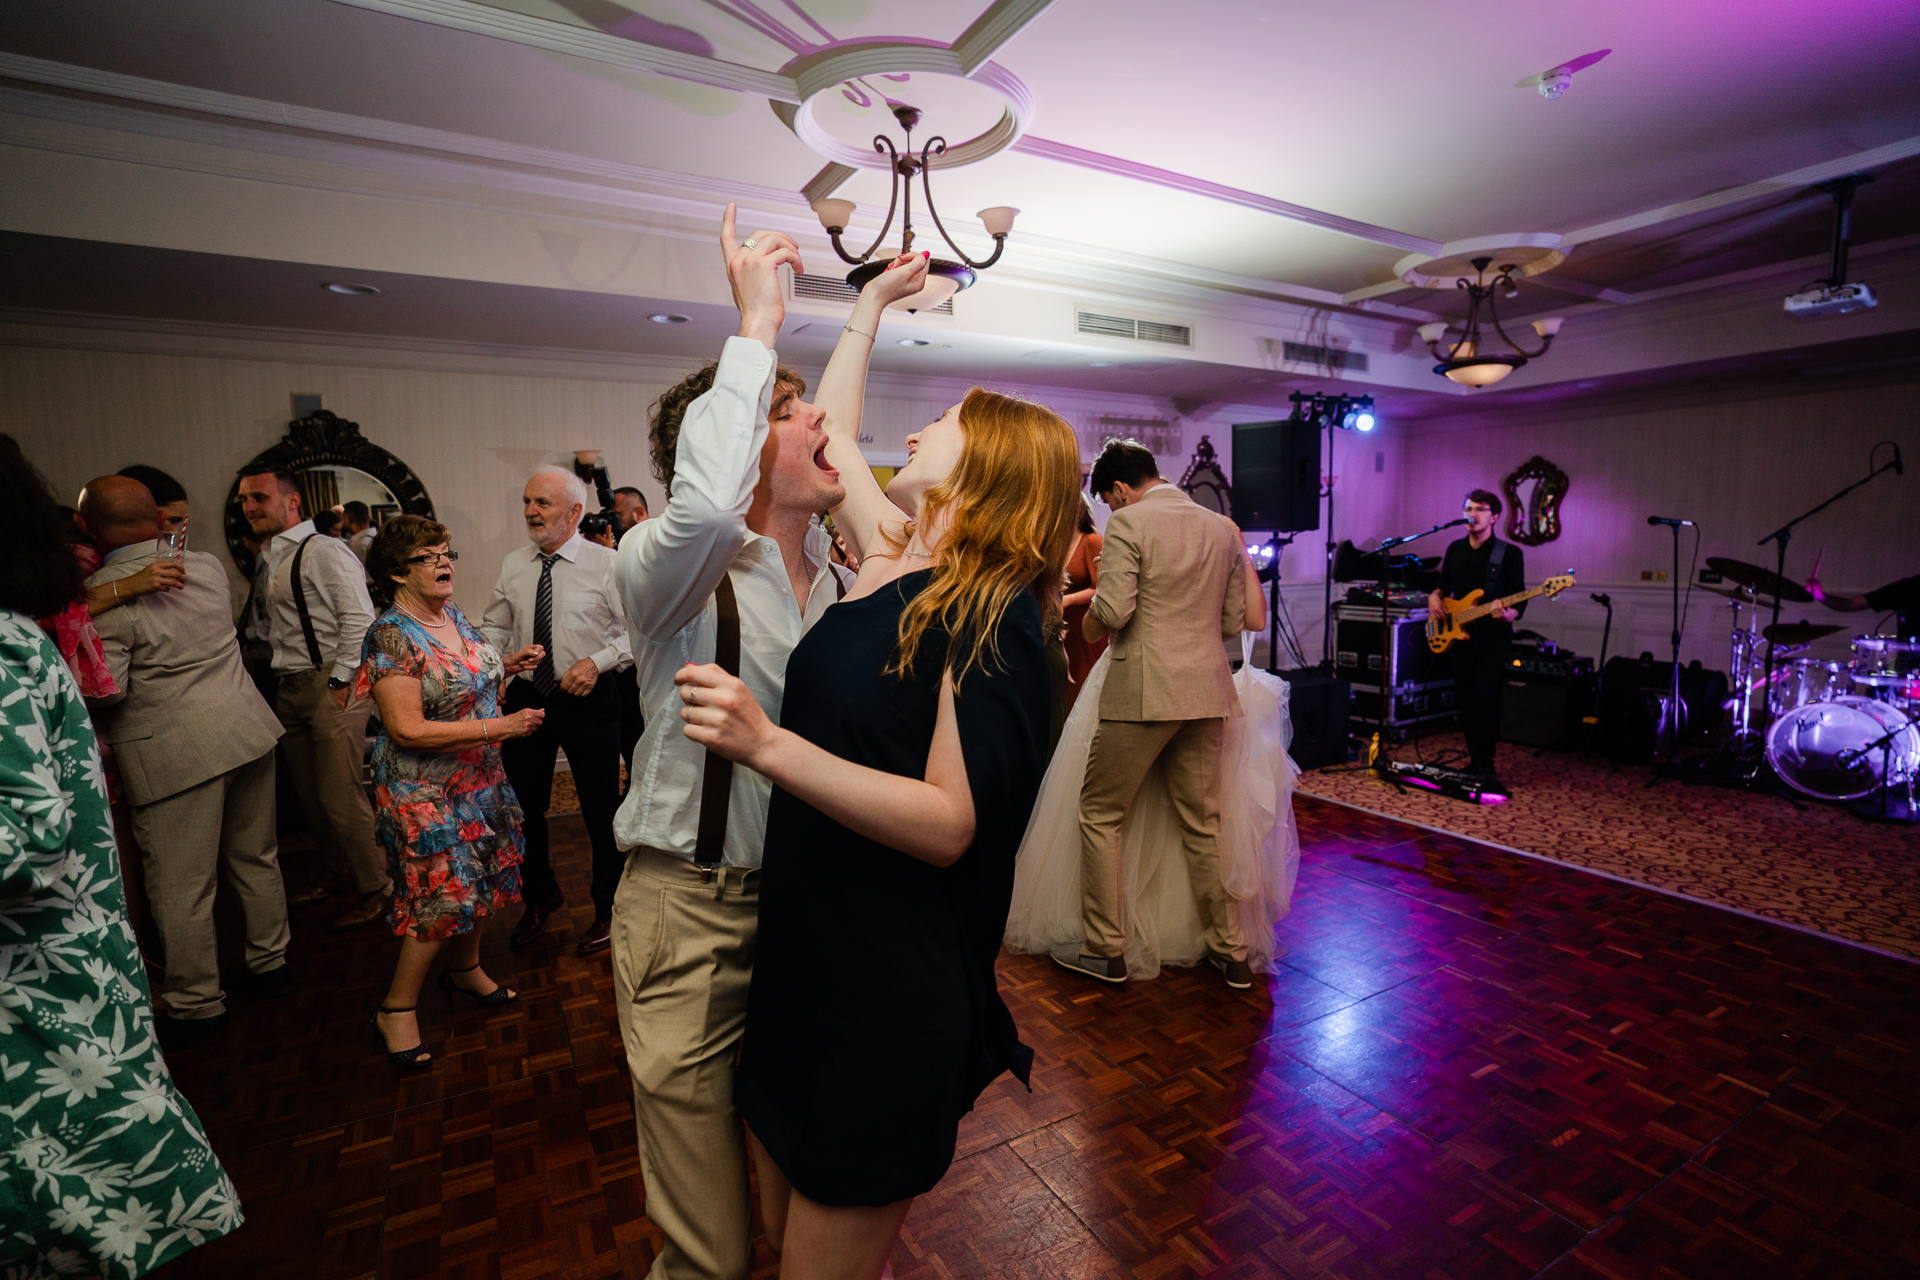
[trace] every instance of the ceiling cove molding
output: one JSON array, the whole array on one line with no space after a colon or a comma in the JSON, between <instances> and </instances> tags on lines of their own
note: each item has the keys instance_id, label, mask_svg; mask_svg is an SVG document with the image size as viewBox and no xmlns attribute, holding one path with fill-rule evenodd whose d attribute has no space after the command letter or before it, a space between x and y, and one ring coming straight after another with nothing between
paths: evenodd
<instances>
[{"instance_id":1,"label":"ceiling cove molding","mask_svg":"<svg viewBox=\"0 0 1920 1280\"><path fill-rule=\"evenodd\" d=\"M1765 179L1595 225L1561 235L1561 243L1568 247L1633 231L1729 205L1793 190L1920 155L1920 137L1913 137Z\"/></svg>"},{"instance_id":2,"label":"ceiling cove molding","mask_svg":"<svg viewBox=\"0 0 1920 1280\"><path fill-rule=\"evenodd\" d=\"M584 28L461 0L334 0L335 3L605 63L789 102L799 102L802 96L791 77L720 60L676 51Z\"/></svg>"},{"instance_id":3,"label":"ceiling cove molding","mask_svg":"<svg viewBox=\"0 0 1920 1280\"><path fill-rule=\"evenodd\" d=\"M996 0L955 42L952 49L963 75L970 76L1004 46L1051 7L1055 0Z\"/></svg>"},{"instance_id":4,"label":"ceiling cove molding","mask_svg":"<svg viewBox=\"0 0 1920 1280\"><path fill-rule=\"evenodd\" d=\"M749 183L670 172L344 114L289 108L235 96L165 85L168 107L219 117L212 119L146 110L130 102L151 102L161 95L146 90L156 82L90 71L74 78L81 92L107 92L123 101L105 102L0 85L0 137L12 143L83 156L318 189L465 206L491 206L472 189L511 191L568 203L568 208L541 208L540 216L632 231L633 220L584 212L576 205L600 205L685 219L710 219L729 201L757 211L764 221L809 245L820 240L818 221L794 192ZM1138 298L1145 292L1237 316L1277 304L1292 314L1301 305L1422 323L1436 317L1414 308L1369 302L1356 307L1330 291L1023 234L1015 243L1019 254L999 269L1000 276L1054 291L1097 289L1118 298ZM339 176L295 175L190 156L165 157L101 144L99 137L50 139L6 127L8 115L239 152L289 158L449 184L447 192L409 192ZM81 70L0 53L0 74L49 83L49 68ZM676 238L708 238L709 232L648 220L646 231Z\"/></svg>"},{"instance_id":5,"label":"ceiling cove molding","mask_svg":"<svg viewBox=\"0 0 1920 1280\"><path fill-rule=\"evenodd\" d=\"M1411 252L1437 254L1442 248L1441 243L1379 226L1318 211L1284 201L1178 173L1028 135L1013 145L1012 150L1222 201Z\"/></svg>"}]
</instances>

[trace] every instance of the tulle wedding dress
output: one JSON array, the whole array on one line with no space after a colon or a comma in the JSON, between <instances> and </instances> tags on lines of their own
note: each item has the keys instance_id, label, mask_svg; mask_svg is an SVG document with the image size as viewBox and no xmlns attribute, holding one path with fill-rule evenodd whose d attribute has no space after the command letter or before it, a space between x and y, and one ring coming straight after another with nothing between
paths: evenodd
<instances>
[{"instance_id":1,"label":"tulle wedding dress","mask_svg":"<svg viewBox=\"0 0 1920 1280\"><path fill-rule=\"evenodd\" d=\"M1275 957L1274 924L1288 913L1301 853L1291 802L1299 771L1290 758L1289 684L1245 662L1234 678L1244 715L1227 720L1220 763L1222 802L1220 858L1224 887L1239 915L1253 971L1266 973ZM1012 902L1005 939L1009 951L1035 953L1083 941L1079 801L1112 650L1093 667L1065 725L1018 855ZM1197 965L1205 949L1177 821L1158 765L1149 774L1122 830L1127 939L1124 955L1131 979L1156 978L1161 965ZM1243 636L1243 656L1250 656L1251 636Z\"/></svg>"}]
</instances>

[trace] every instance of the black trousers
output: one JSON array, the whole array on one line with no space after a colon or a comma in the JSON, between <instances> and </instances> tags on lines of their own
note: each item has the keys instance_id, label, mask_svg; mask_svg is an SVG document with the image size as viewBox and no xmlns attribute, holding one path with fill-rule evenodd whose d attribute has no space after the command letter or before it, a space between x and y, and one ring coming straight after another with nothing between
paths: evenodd
<instances>
[{"instance_id":1,"label":"black trousers","mask_svg":"<svg viewBox=\"0 0 1920 1280\"><path fill-rule=\"evenodd\" d=\"M633 767L634 750L644 731L644 720L641 712L637 680L637 666L632 666L616 673L615 677L620 709L620 758L630 771ZM626 794L623 786L621 794Z\"/></svg>"},{"instance_id":2,"label":"black trousers","mask_svg":"<svg viewBox=\"0 0 1920 1280\"><path fill-rule=\"evenodd\" d=\"M531 905L549 901L559 889L551 864L547 812L558 750L565 749L592 847L593 863L591 894L597 916L609 917L626 859L615 844L612 826L618 803L618 757L621 725L615 676L603 673L589 694L577 697L558 689L544 698L528 679L510 680L502 706L505 715L530 707L544 708L547 714L540 728L530 736L501 743L502 765L522 807L526 853L523 868L523 900Z\"/></svg>"},{"instance_id":3,"label":"black trousers","mask_svg":"<svg viewBox=\"0 0 1920 1280\"><path fill-rule=\"evenodd\" d=\"M1469 628L1469 640L1455 642L1449 652L1456 694L1456 712L1466 738L1471 765L1492 769L1501 720L1501 701L1509 669L1509 652L1512 633L1511 625L1497 624L1491 627Z\"/></svg>"}]
</instances>

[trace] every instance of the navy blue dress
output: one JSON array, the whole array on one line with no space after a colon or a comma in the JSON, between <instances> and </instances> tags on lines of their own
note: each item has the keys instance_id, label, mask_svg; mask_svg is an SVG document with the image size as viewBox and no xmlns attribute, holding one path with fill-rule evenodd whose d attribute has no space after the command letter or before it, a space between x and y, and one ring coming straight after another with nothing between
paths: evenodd
<instances>
[{"instance_id":1,"label":"navy blue dress","mask_svg":"<svg viewBox=\"0 0 1920 1280\"><path fill-rule=\"evenodd\" d=\"M937 1184L953 1160L958 1124L988 1084L1009 1069L1025 1082L1032 1061L995 986L994 968L1010 905L1016 854L1045 772L1050 689L1038 604L1025 592L1008 608L999 629L1000 663L963 677L955 710L977 823L974 844L952 867L940 868L855 834L779 788L772 795L760 889L760 920L736 1098L742 1117L795 1187L815 1202L876 1207L921 1194ZM948 637L929 627L910 679L883 674L893 657L901 611L930 578L921 570L828 611L790 655L782 725L837 756L889 773L923 778L935 725Z\"/></svg>"}]
</instances>

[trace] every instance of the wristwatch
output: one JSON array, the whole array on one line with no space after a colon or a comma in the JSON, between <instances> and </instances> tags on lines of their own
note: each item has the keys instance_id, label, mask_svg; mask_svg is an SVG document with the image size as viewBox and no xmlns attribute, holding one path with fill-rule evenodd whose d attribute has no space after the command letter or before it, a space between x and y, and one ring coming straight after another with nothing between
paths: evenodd
<instances>
[{"instance_id":1,"label":"wristwatch","mask_svg":"<svg viewBox=\"0 0 1920 1280\"><path fill-rule=\"evenodd\" d=\"M349 681L336 677L330 677L327 681L327 687L329 690L336 691L344 689L348 687Z\"/></svg>"}]
</instances>

